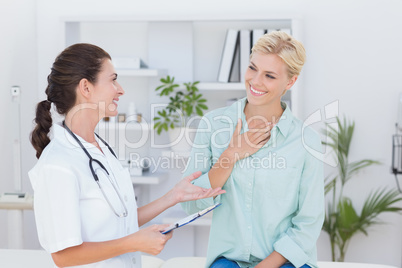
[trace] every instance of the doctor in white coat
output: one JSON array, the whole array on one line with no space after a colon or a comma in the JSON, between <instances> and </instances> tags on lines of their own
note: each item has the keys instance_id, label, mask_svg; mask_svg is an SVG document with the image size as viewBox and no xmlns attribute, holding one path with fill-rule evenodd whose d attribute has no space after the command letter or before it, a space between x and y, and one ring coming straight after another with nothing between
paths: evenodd
<instances>
[{"instance_id":1,"label":"doctor in white coat","mask_svg":"<svg viewBox=\"0 0 402 268\"><path fill-rule=\"evenodd\" d=\"M89 44L75 44L65 49L56 59L48 76L47 99L38 103L35 118L36 125L31 135L31 142L37 152L38 162L29 174L34 191L34 199L35 215L39 240L43 248L50 253L57 267L75 266L84 267L141 267L140 251L155 255L163 249L165 244L171 238L172 233L160 234L168 225L154 225L139 230L140 227L168 208L180 202L215 196L225 192L219 188L207 189L195 186L191 182L202 173L197 172L183 179L162 197L142 207L137 208L134 192L128 171L124 169L107 143L94 133L95 127L103 117L117 116L117 103L124 92L117 81L117 75L108 53L96 46ZM53 124L50 110L52 102L58 113L65 116L65 121ZM53 137L50 141L49 134L51 126L53 130Z\"/></svg>"}]
</instances>

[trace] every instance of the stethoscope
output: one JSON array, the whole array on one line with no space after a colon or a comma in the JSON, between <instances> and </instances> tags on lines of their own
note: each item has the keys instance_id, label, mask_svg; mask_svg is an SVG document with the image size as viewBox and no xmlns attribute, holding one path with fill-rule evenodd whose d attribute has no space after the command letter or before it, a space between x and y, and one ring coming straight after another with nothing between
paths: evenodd
<instances>
[{"instance_id":1,"label":"stethoscope","mask_svg":"<svg viewBox=\"0 0 402 268\"><path fill-rule=\"evenodd\" d=\"M126 206L118 190L113 182L110 177L109 173L102 163L98 160L93 158L92 157L74 133L66 126L65 121L62 122L63 126L71 135L77 142L88 157L89 159L89 164L90 170L93 176L95 181L98 185L104 197L112 210L117 217L127 217L128 213L127 207ZM99 182L99 179L93 167L94 162L98 164L102 170L106 173L108 178L112 185L116 193L119 198L124 209L123 213L118 213L112 205L105 193ZM96 133L94 133L108 148L113 155L117 158L116 154L114 152L110 146Z\"/></svg>"}]
</instances>

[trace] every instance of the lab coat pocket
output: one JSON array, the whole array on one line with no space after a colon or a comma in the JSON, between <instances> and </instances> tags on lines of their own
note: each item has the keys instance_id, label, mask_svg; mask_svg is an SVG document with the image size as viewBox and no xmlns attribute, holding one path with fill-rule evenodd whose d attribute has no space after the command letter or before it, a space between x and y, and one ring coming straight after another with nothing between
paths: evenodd
<instances>
[{"instance_id":1,"label":"lab coat pocket","mask_svg":"<svg viewBox=\"0 0 402 268\"><path fill-rule=\"evenodd\" d=\"M296 197L298 192L300 177L300 171L296 168L292 167L288 167L283 169L277 169L263 170L266 174L260 177L263 181L263 188L267 199L288 200Z\"/></svg>"}]
</instances>

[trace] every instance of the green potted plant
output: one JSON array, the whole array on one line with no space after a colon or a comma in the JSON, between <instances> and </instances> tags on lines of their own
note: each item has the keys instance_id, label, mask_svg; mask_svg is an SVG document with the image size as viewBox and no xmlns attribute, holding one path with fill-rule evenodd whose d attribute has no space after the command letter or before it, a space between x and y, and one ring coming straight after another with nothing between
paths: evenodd
<instances>
[{"instance_id":1,"label":"green potted plant","mask_svg":"<svg viewBox=\"0 0 402 268\"><path fill-rule=\"evenodd\" d=\"M378 219L379 215L385 212L401 212L402 208L397 206L396 203L402 200L402 198L397 190L388 190L384 188L378 189L370 193L365 200L361 211L358 213L353 205L352 199L344 195L344 187L359 171L369 166L380 163L376 161L368 159L350 162L348 156L355 125L354 122L350 123L345 119L342 121L337 117L338 130L328 125L327 137L331 140L323 143L333 149L338 163L336 174L326 179L325 194L330 194L332 197L328 204L323 229L329 235L331 247L332 261L344 261L348 245L352 237L356 234L360 232L368 236L368 228L374 225L381 223Z\"/></svg>"},{"instance_id":2,"label":"green potted plant","mask_svg":"<svg viewBox=\"0 0 402 268\"><path fill-rule=\"evenodd\" d=\"M199 91L197 86L200 81L184 83L184 90L177 90L181 86L174 82L175 77L168 76L160 79L161 84L155 89L160 97L169 96L169 101L165 108L157 112L157 116L153 117L154 123L154 127L159 135L164 131L168 132L173 150L178 151L189 151L191 148L191 142L196 130L192 130L186 125L189 123L189 119L197 115L201 117L208 108L206 104L207 101Z\"/></svg>"}]
</instances>

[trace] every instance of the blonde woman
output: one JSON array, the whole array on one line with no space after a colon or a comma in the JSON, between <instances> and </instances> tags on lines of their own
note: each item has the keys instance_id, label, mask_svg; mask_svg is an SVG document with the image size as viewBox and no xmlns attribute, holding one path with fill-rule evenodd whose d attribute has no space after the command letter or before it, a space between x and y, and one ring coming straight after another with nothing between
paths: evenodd
<instances>
[{"instance_id":1,"label":"blonde woman","mask_svg":"<svg viewBox=\"0 0 402 268\"><path fill-rule=\"evenodd\" d=\"M223 204L214 211L210 234L207 258L207 267L217 268L226 267L316 267L316 241L320 233L324 217L323 163L308 152L306 146L317 151L321 150L320 136L308 127L302 131L302 122L295 117L281 98L294 84L298 78L305 60L305 50L302 44L284 32L273 32L262 36L253 47L249 65L245 75L245 84L247 97L228 107L221 108L206 114L200 123L185 175L201 169L203 175L193 181L195 185L208 188L222 187L227 194L213 198L188 202L181 204L189 214L218 202Z\"/></svg>"}]
</instances>

